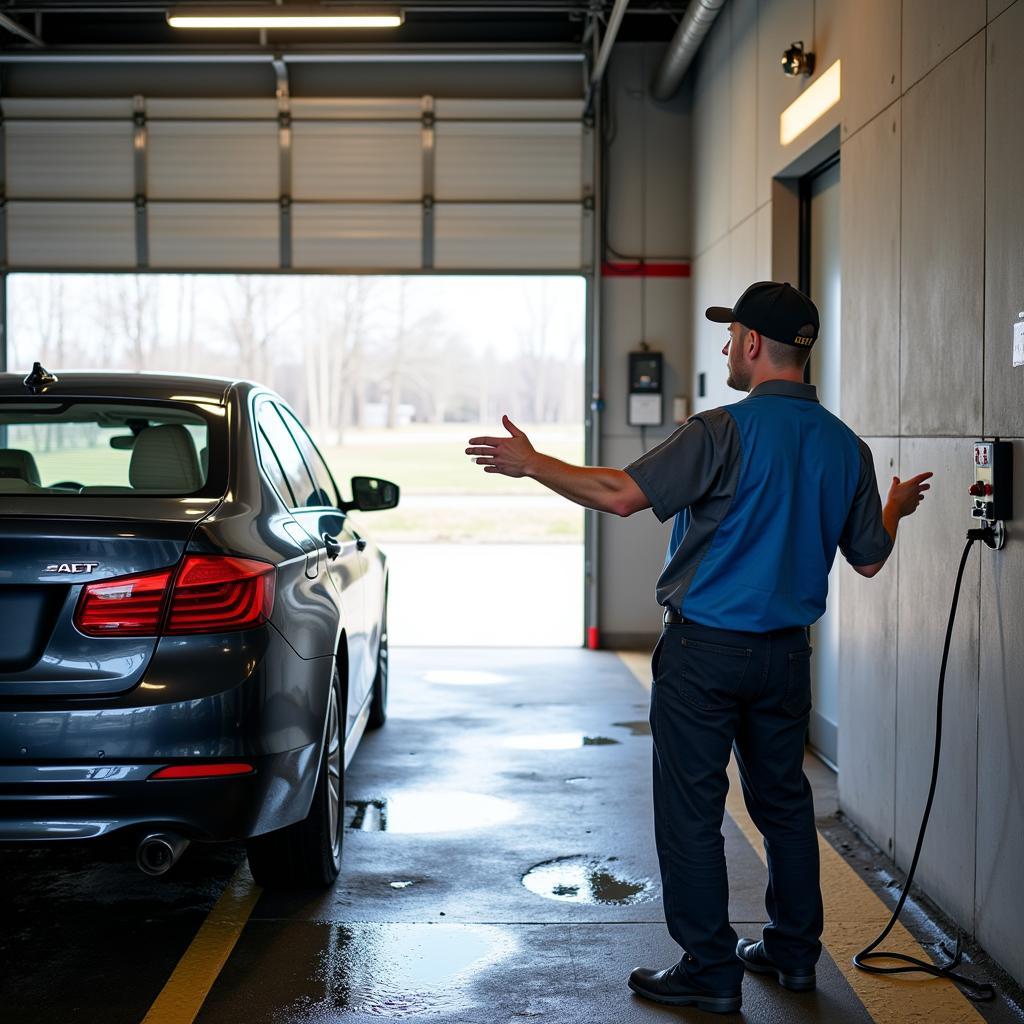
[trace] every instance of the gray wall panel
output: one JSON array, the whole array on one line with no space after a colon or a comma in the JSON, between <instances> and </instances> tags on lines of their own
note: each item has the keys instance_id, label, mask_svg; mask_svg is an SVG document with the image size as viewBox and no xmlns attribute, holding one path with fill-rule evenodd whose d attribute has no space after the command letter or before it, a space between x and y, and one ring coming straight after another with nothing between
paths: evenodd
<instances>
[{"instance_id":1,"label":"gray wall panel","mask_svg":"<svg viewBox=\"0 0 1024 1024\"><path fill-rule=\"evenodd\" d=\"M1021 112L1024 108L1024 4L1018 3L995 22L988 35L985 225L986 232L984 429L987 433L1024 437L1024 366L1012 366L1012 325L1024 309L1024 137Z\"/></svg>"},{"instance_id":2,"label":"gray wall panel","mask_svg":"<svg viewBox=\"0 0 1024 1024\"><path fill-rule=\"evenodd\" d=\"M771 179L804 147L806 140L798 140L786 148L781 144L779 136L779 118L783 110L790 105L809 84L809 80L802 77L796 79L783 75L780 66L781 57L794 41L803 39L806 49L814 51L814 0L759 0L757 105L758 121L756 142L757 204L761 204L771 199ZM824 70L820 54L818 68Z\"/></svg>"},{"instance_id":3,"label":"gray wall panel","mask_svg":"<svg viewBox=\"0 0 1024 1024\"><path fill-rule=\"evenodd\" d=\"M912 519L901 524L898 538L900 566L898 589L899 641L898 665L895 846L897 863L904 869L909 866L927 793L932 761L935 696L948 606L965 532L965 496L973 477L973 467L963 440L944 438L902 438L899 464L905 477L927 470L935 472L931 493ZM952 639L946 680L942 758L935 801L916 879L936 902L971 928L974 923L973 888L965 881L974 878L977 762L979 561L975 551L965 573L960 611Z\"/></svg>"},{"instance_id":4,"label":"gray wall panel","mask_svg":"<svg viewBox=\"0 0 1024 1024\"><path fill-rule=\"evenodd\" d=\"M758 0L731 0L721 15L730 25L732 54L727 63L730 71L729 165L730 179L730 203L729 226L734 227L754 212L757 204L757 162L755 156L757 133L758 43Z\"/></svg>"},{"instance_id":5,"label":"gray wall panel","mask_svg":"<svg viewBox=\"0 0 1024 1024\"><path fill-rule=\"evenodd\" d=\"M896 435L899 430L900 292L900 108L896 104L842 144L840 202L842 265L841 321L843 333L841 357L842 407L844 419L860 434Z\"/></svg>"},{"instance_id":6,"label":"gray wall panel","mask_svg":"<svg viewBox=\"0 0 1024 1024\"><path fill-rule=\"evenodd\" d=\"M729 119L731 111L730 35L729 16L720 16L716 21L698 56L694 86L694 255L700 255L728 232L730 219L730 190L722 184L730 181L732 162L750 157L731 153Z\"/></svg>"},{"instance_id":7,"label":"gray wall panel","mask_svg":"<svg viewBox=\"0 0 1024 1024\"><path fill-rule=\"evenodd\" d=\"M902 164L901 430L908 434L965 434L981 430L982 359L984 272L984 40L977 36L906 94L902 106L903 141Z\"/></svg>"},{"instance_id":8,"label":"gray wall panel","mask_svg":"<svg viewBox=\"0 0 1024 1024\"><path fill-rule=\"evenodd\" d=\"M1020 630L1021 612L1024 607L1024 536L1019 525L1024 513L1024 441L1015 441L1016 482L1014 503L1018 518L1003 552L980 549L982 636L980 670L980 692L976 901L978 938L986 948L1001 951L1004 964L1016 978L1024 978L1024 947L1021 943L1020 907L1024 907L1024 873L1021 869L1021 838L1024 834L1024 741L1020 727L1024 720L1024 631Z\"/></svg>"},{"instance_id":9,"label":"gray wall panel","mask_svg":"<svg viewBox=\"0 0 1024 1024\"><path fill-rule=\"evenodd\" d=\"M902 0L902 59L904 88L908 89L973 35L985 26L987 13L986 0L907 0Z\"/></svg>"},{"instance_id":10,"label":"gray wall panel","mask_svg":"<svg viewBox=\"0 0 1024 1024\"><path fill-rule=\"evenodd\" d=\"M901 6L891 0L859 0L855 3L842 3L839 7L839 34L842 41L842 83L843 99L842 132L844 140L862 127L898 98L901 92Z\"/></svg>"},{"instance_id":11,"label":"gray wall panel","mask_svg":"<svg viewBox=\"0 0 1024 1024\"><path fill-rule=\"evenodd\" d=\"M845 813L871 836L891 856L893 852L897 700L897 650L898 646L897 609L899 554L898 547L878 576L867 580L847 566L842 568L842 599L840 610L838 773L839 800ZM870 438L876 474L883 500L892 476L899 474L899 438ZM906 528L911 531L918 525L910 521Z\"/></svg>"}]
</instances>

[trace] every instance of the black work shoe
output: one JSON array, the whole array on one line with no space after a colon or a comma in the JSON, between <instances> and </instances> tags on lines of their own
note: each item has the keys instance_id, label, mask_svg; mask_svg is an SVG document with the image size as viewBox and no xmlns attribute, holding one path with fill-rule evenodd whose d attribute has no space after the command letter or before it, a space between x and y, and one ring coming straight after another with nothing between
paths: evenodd
<instances>
[{"instance_id":1,"label":"black work shoe","mask_svg":"<svg viewBox=\"0 0 1024 1024\"><path fill-rule=\"evenodd\" d=\"M761 940L755 941L740 939L737 945L736 952L746 969L759 973L776 974L779 982L786 989L797 992L812 991L816 986L816 976L814 967L793 968L785 970L779 969L766 954Z\"/></svg>"},{"instance_id":2,"label":"black work shoe","mask_svg":"<svg viewBox=\"0 0 1024 1024\"><path fill-rule=\"evenodd\" d=\"M693 1005L702 1010L718 1013L732 1013L740 1011L742 1000L740 990L721 991L711 990L698 985L690 977L678 962L670 968L658 971L647 968L636 968L631 972L628 983L630 989L637 994L652 1001L664 1004L679 1006Z\"/></svg>"}]
</instances>

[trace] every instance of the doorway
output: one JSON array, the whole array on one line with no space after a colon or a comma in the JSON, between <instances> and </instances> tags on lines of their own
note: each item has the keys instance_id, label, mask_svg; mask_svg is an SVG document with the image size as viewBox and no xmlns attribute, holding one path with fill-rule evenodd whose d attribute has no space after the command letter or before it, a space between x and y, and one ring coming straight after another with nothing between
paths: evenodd
<instances>
[{"instance_id":1,"label":"doorway","mask_svg":"<svg viewBox=\"0 0 1024 1024\"><path fill-rule=\"evenodd\" d=\"M801 252L801 288L813 299L819 310L820 334L808 367L810 382L816 386L821 404L835 415L840 416L840 353L841 337L840 314L841 280L839 224L840 164L838 153L800 180ZM837 737L839 725L839 604L841 600L841 568L837 561L830 574L827 611L812 628L812 692L813 706L809 730L810 746L831 765L837 768Z\"/></svg>"},{"instance_id":2,"label":"doorway","mask_svg":"<svg viewBox=\"0 0 1024 1024\"><path fill-rule=\"evenodd\" d=\"M390 478L401 487L401 505L390 511L351 516L388 554L390 565L389 633L393 646L580 647L584 632L584 511L533 482L486 474L464 454L470 436L501 435L503 412L525 431L539 449L576 464L584 462L584 344L586 281L579 275L445 275L69 274L20 273L8 277L10 332L7 354L9 368L26 372L37 359L49 369L142 370L208 374L256 380L281 394L311 431L343 492L354 474Z\"/></svg>"}]
</instances>

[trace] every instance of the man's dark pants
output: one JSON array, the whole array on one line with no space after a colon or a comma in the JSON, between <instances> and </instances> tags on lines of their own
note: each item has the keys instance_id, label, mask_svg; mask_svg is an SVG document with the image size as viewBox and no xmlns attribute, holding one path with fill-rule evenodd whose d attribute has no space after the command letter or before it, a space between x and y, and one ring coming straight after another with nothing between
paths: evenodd
<instances>
[{"instance_id":1,"label":"man's dark pants","mask_svg":"<svg viewBox=\"0 0 1024 1024\"><path fill-rule=\"evenodd\" d=\"M737 936L728 919L729 894L722 827L728 783L727 763L734 747L747 811L765 839L769 877L765 905L770 920L763 933L765 952L782 969L813 966L819 958L823 913L819 882L819 859L811 789L801 767L811 702L808 634L801 628L765 634L721 630L687 622L666 625L654 653L650 720L654 742L654 816L666 920L671 937L684 949L683 964L696 983L723 990L739 988L744 969L735 952Z\"/></svg>"}]
</instances>

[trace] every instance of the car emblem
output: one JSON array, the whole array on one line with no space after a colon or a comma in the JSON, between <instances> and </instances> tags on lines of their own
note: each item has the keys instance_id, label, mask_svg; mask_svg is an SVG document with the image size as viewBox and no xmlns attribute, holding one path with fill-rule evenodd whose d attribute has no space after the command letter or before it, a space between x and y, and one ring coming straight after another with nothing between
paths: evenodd
<instances>
[{"instance_id":1,"label":"car emblem","mask_svg":"<svg viewBox=\"0 0 1024 1024\"><path fill-rule=\"evenodd\" d=\"M49 573L66 573L70 574L89 573L93 571L100 563L94 562L82 562L80 563L56 563L48 565L45 571Z\"/></svg>"}]
</instances>

